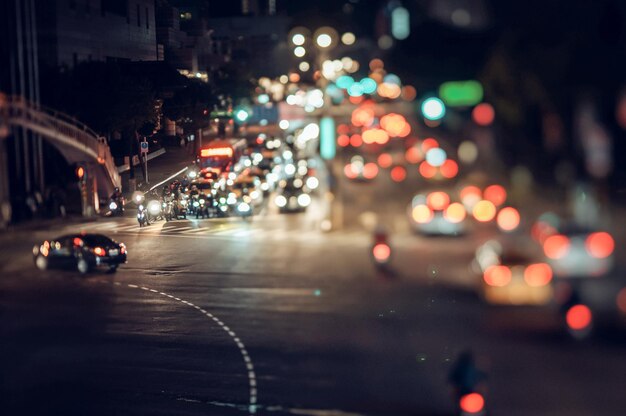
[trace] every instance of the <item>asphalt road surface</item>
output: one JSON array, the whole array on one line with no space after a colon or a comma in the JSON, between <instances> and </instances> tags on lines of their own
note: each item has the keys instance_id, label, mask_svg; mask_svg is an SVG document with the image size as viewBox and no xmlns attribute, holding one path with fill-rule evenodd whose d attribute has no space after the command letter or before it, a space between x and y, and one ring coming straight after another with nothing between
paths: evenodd
<instances>
[{"instance_id":1,"label":"asphalt road surface","mask_svg":"<svg viewBox=\"0 0 626 416\"><path fill-rule=\"evenodd\" d=\"M470 347L489 374L488 404L494 415L621 415L626 407L626 358L624 337L616 331L582 342L574 342L561 331L557 313L549 309L495 308L483 305L474 290L476 279L467 269L476 245L490 235L485 229L460 238L424 238L398 229L393 238L395 273L380 274L372 267L369 256L370 234L357 226L336 233L320 234L312 214L279 215L269 210L249 222L237 219L163 221L139 230L133 218L117 218L0 236L0 408L3 414L124 415L235 415L240 414L291 415L453 415L451 390L446 378L456 354ZM129 261L114 274L95 273L82 277L71 271L36 271L30 253L32 244L47 237L80 230L104 233L128 245ZM370 209L348 208L351 219ZM351 190L347 200L360 198Z\"/></svg>"}]
</instances>

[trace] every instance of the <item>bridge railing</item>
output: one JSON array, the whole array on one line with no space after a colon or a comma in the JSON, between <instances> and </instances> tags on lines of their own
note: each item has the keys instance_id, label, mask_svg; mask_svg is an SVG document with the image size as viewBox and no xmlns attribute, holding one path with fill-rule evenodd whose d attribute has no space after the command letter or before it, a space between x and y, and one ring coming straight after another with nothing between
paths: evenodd
<instances>
[{"instance_id":1,"label":"bridge railing","mask_svg":"<svg viewBox=\"0 0 626 416\"><path fill-rule=\"evenodd\" d=\"M5 103L5 112L10 122L27 127L38 127L38 130L44 130L43 135L48 134L70 146L82 151L100 164L104 166L114 186L121 186L121 180L106 140L83 123L68 115L42 106L37 106L19 97L8 97Z\"/></svg>"}]
</instances>

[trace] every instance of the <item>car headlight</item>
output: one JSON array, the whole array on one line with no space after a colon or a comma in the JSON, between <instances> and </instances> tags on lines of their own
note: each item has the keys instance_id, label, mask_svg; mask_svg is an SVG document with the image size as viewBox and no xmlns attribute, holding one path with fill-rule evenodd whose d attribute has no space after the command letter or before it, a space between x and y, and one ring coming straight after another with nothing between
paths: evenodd
<instances>
[{"instance_id":1,"label":"car headlight","mask_svg":"<svg viewBox=\"0 0 626 416\"><path fill-rule=\"evenodd\" d=\"M183 207L187 206L187 200L184 199L180 201L180 203Z\"/></svg>"},{"instance_id":2,"label":"car headlight","mask_svg":"<svg viewBox=\"0 0 626 416\"><path fill-rule=\"evenodd\" d=\"M148 210L150 214L154 215L158 215L161 211L161 205L158 201L154 200L153 200L148 203Z\"/></svg>"},{"instance_id":3,"label":"car headlight","mask_svg":"<svg viewBox=\"0 0 626 416\"><path fill-rule=\"evenodd\" d=\"M118 206L116 202L111 202L109 205L109 209L111 210L115 210L119 207Z\"/></svg>"},{"instance_id":4,"label":"car headlight","mask_svg":"<svg viewBox=\"0 0 626 416\"><path fill-rule=\"evenodd\" d=\"M306 182L306 186L310 189L312 190L316 189L319 185L319 181L316 177L310 176L312 177L307 178Z\"/></svg>"},{"instance_id":5,"label":"car headlight","mask_svg":"<svg viewBox=\"0 0 626 416\"><path fill-rule=\"evenodd\" d=\"M307 194L300 194L297 199L298 205L305 207L309 206L311 202L311 199L309 195Z\"/></svg>"},{"instance_id":6,"label":"car headlight","mask_svg":"<svg viewBox=\"0 0 626 416\"><path fill-rule=\"evenodd\" d=\"M198 201L194 201L193 204L193 206L197 208L200 205Z\"/></svg>"},{"instance_id":7,"label":"car headlight","mask_svg":"<svg viewBox=\"0 0 626 416\"><path fill-rule=\"evenodd\" d=\"M227 200L226 199L226 203L229 205L233 205L236 204L237 200L236 197L233 197L229 196Z\"/></svg>"},{"instance_id":8,"label":"car headlight","mask_svg":"<svg viewBox=\"0 0 626 416\"><path fill-rule=\"evenodd\" d=\"M223 212L227 211L228 207L224 205L222 206L220 206L220 208Z\"/></svg>"},{"instance_id":9,"label":"car headlight","mask_svg":"<svg viewBox=\"0 0 626 416\"><path fill-rule=\"evenodd\" d=\"M251 192L250 195L252 199L258 199L260 197L260 193L256 190L255 190Z\"/></svg>"},{"instance_id":10,"label":"car headlight","mask_svg":"<svg viewBox=\"0 0 626 416\"><path fill-rule=\"evenodd\" d=\"M188 174L189 178L193 179L197 177L197 172L195 171L190 171Z\"/></svg>"},{"instance_id":11,"label":"car headlight","mask_svg":"<svg viewBox=\"0 0 626 416\"><path fill-rule=\"evenodd\" d=\"M204 199L200 199L199 202L200 205L204 205L205 204L205 200Z\"/></svg>"},{"instance_id":12,"label":"car headlight","mask_svg":"<svg viewBox=\"0 0 626 416\"><path fill-rule=\"evenodd\" d=\"M239 204L237 208L239 212L244 213L246 213L250 211L250 206L248 203L244 202L243 202Z\"/></svg>"},{"instance_id":13,"label":"car headlight","mask_svg":"<svg viewBox=\"0 0 626 416\"><path fill-rule=\"evenodd\" d=\"M287 199L282 195L280 195L275 198L275 204L279 207L281 208L286 206L287 202Z\"/></svg>"},{"instance_id":14,"label":"car headlight","mask_svg":"<svg viewBox=\"0 0 626 416\"><path fill-rule=\"evenodd\" d=\"M138 207L139 212L140 211L143 211L144 210L144 206L140 204Z\"/></svg>"}]
</instances>

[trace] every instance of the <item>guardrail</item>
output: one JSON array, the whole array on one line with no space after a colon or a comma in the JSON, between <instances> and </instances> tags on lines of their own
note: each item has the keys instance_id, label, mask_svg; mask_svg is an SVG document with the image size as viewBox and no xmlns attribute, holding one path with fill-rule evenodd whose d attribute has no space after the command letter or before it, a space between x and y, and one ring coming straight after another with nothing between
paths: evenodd
<instances>
[{"instance_id":1,"label":"guardrail","mask_svg":"<svg viewBox=\"0 0 626 416\"><path fill-rule=\"evenodd\" d=\"M112 183L117 187L121 187L121 180L106 140L83 123L68 115L42 106L38 106L27 101L20 97L7 97L2 103L2 111L8 123L20 126L38 133L44 136L80 151L99 164L104 166Z\"/></svg>"}]
</instances>

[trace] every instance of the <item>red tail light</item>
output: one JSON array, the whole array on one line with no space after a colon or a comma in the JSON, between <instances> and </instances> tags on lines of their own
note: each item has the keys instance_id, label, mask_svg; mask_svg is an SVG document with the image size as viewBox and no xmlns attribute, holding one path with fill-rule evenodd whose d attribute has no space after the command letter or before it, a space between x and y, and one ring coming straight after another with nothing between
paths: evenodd
<instances>
[{"instance_id":1,"label":"red tail light","mask_svg":"<svg viewBox=\"0 0 626 416\"><path fill-rule=\"evenodd\" d=\"M570 247L570 243L569 238L563 235L557 234L546 238L543 244L543 249L545 254L548 258L555 259L559 259L564 257L568 252Z\"/></svg>"},{"instance_id":2,"label":"red tail light","mask_svg":"<svg viewBox=\"0 0 626 416\"><path fill-rule=\"evenodd\" d=\"M469 394L462 396L460 400L459 405L462 411L466 413L475 414L481 412L484 408L485 403L484 399L482 395L478 393L469 393Z\"/></svg>"},{"instance_id":3,"label":"red tail light","mask_svg":"<svg viewBox=\"0 0 626 416\"><path fill-rule=\"evenodd\" d=\"M93 251L97 256L101 256L101 257L106 255L106 251L103 248L99 247L95 247Z\"/></svg>"},{"instance_id":4,"label":"red tail light","mask_svg":"<svg viewBox=\"0 0 626 416\"><path fill-rule=\"evenodd\" d=\"M373 248L373 255L376 260L380 262L383 262L388 260L390 256L391 252L390 248L387 244L383 243L377 243Z\"/></svg>"},{"instance_id":5,"label":"red tail light","mask_svg":"<svg viewBox=\"0 0 626 416\"><path fill-rule=\"evenodd\" d=\"M412 217L414 221L420 224L424 224L430 222L434 217L433 213L429 207L423 204L415 206L412 210Z\"/></svg>"},{"instance_id":6,"label":"red tail light","mask_svg":"<svg viewBox=\"0 0 626 416\"><path fill-rule=\"evenodd\" d=\"M430 193L427 197L427 203L430 208L434 210L443 210L447 208L450 203L450 197L444 192L439 191Z\"/></svg>"},{"instance_id":7,"label":"red tail light","mask_svg":"<svg viewBox=\"0 0 626 416\"><path fill-rule=\"evenodd\" d=\"M599 258L605 258L609 256L613 253L614 247L614 241L610 234L606 232L597 232L589 235L585 242L585 246L588 253L594 257Z\"/></svg>"},{"instance_id":8,"label":"red tail light","mask_svg":"<svg viewBox=\"0 0 626 416\"><path fill-rule=\"evenodd\" d=\"M536 264L532 264L527 267L524 272L524 279L529 286L538 287L547 285L552 279L553 275L552 269L548 264L544 263L538 263Z\"/></svg>"},{"instance_id":9,"label":"red tail light","mask_svg":"<svg viewBox=\"0 0 626 416\"><path fill-rule=\"evenodd\" d=\"M583 330L587 328L591 325L592 321L592 313L589 307L585 305L579 304L573 306L569 308L566 314L566 320L568 327L574 330Z\"/></svg>"},{"instance_id":10,"label":"red tail light","mask_svg":"<svg viewBox=\"0 0 626 416\"><path fill-rule=\"evenodd\" d=\"M121 254L125 254L126 252L126 248L125 244L121 243L123 244L120 244L120 252Z\"/></svg>"},{"instance_id":11,"label":"red tail light","mask_svg":"<svg viewBox=\"0 0 626 416\"><path fill-rule=\"evenodd\" d=\"M512 272L508 267L500 265L494 265L489 267L485 270L483 278L487 284L491 286L502 287L506 286L511 280L512 276Z\"/></svg>"}]
</instances>

